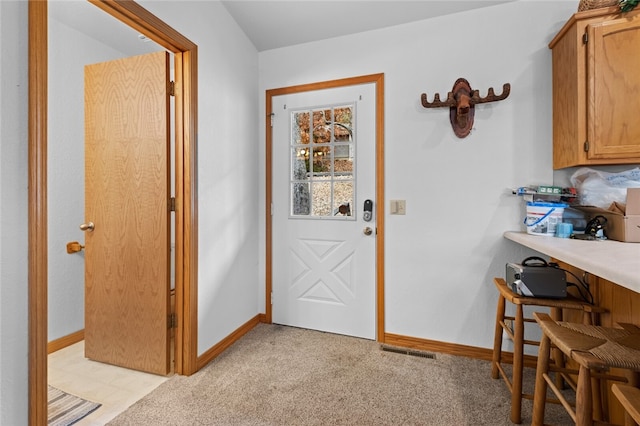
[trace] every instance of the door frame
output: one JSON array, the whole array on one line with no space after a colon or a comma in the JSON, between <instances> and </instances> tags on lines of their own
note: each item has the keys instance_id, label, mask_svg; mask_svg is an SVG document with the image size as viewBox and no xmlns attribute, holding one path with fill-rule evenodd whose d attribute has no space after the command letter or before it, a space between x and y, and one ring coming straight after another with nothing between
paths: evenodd
<instances>
[{"instance_id":1,"label":"door frame","mask_svg":"<svg viewBox=\"0 0 640 426\"><path fill-rule=\"evenodd\" d=\"M376 183L376 250L376 334L378 342L384 343L385 334L384 325L384 238L385 234L384 165L384 73L374 74L286 87L282 88L266 90L266 106L265 129L266 146L265 153L266 169L265 235L266 245L265 264L266 270L265 281L266 295L265 315L266 323L272 323L272 304L271 297L273 285L272 268L272 172L272 127L271 122L273 114L272 103L272 97L318 90L373 83L376 87L376 146L375 151Z\"/></svg>"},{"instance_id":2,"label":"door frame","mask_svg":"<svg viewBox=\"0 0 640 426\"><path fill-rule=\"evenodd\" d=\"M178 326L175 331L175 373L189 376L197 371L197 160L196 156L197 130L197 46L178 32L133 1L87 0L105 12L146 36L174 54L175 78L175 215L176 249L175 310ZM29 70L28 75L28 316L29 418L29 426L47 425L47 416L48 270L47 152L48 92L48 0L29 0L28 11L29 38L28 45Z\"/></svg>"}]
</instances>

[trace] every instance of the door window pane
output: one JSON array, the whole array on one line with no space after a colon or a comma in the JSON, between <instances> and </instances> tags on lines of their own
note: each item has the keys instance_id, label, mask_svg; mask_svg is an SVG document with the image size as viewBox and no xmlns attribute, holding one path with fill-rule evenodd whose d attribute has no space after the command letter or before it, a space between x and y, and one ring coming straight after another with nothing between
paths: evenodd
<instances>
[{"instance_id":1,"label":"door window pane","mask_svg":"<svg viewBox=\"0 0 640 426\"><path fill-rule=\"evenodd\" d=\"M312 189L312 216L331 216L331 196L332 186L330 180L319 178L313 181Z\"/></svg>"},{"instance_id":2,"label":"door window pane","mask_svg":"<svg viewBox=\"0 0 640 426\"><path fill-rule=\"evenodd\" d=\"M313 113L313 142L317 144L326 144L331 142L332 138L331 132L333 127L332 124L332 110L314 110Z\"/></svg>"},{"instance_id":3,"label":"door window pane","mask_svg":"<svg viewBox=\"0 0 640 426\"><path fill-rule=\"evenodd\" d=\"M291 115L291 176L290 183L291 216L296 217L327 218L346 218L353 219L351 208L354 204L355 175L354 171L355 157L354 104L293 111Z\"/></svg>"}]
</instances>

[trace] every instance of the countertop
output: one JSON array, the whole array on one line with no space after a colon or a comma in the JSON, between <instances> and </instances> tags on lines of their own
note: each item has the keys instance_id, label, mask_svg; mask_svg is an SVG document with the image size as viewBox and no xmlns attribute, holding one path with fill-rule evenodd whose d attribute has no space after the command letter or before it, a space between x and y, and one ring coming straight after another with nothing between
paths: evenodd
<instances>
[{"instance_id":1,"label":"countertop","mask_svg":"<svg viewBox=\"0 0 640 426\"><path fill-rule=\"evenodd\" d=\"M559 260L631 290L640 293L640 243L627 243L609 240L601 241L594 241L558 238L551 236L530 235L524 232L507 231L503 236L508 239L541 253Z\"/></svg>"}]
</instances>

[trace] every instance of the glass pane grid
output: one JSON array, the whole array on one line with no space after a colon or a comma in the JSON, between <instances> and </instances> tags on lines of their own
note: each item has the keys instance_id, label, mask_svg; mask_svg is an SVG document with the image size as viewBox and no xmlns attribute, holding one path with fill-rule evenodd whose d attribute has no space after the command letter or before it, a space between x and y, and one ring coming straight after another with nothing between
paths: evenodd
<instances>
[{"instance_id":1,"label":"glass pane grid","mask_svg":"<svg viewBox=\"0 0 640 426\"><path fill-rule=\"evenodd\" d=\"M354 166L355 141L353 135L353 121L354 105L343 105L336 107L326 107L310 110L296 111L291 113L291 182L290 186L291 196L291 215L295 217L316 218L339 218L352 217L351 207L353 203L355 183Z\"/></svg>"}]
</instances>

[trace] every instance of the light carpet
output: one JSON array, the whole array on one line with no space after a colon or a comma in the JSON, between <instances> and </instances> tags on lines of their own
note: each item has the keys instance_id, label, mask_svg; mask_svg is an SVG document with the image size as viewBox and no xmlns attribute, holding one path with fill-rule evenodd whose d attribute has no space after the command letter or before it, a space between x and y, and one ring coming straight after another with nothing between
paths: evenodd
<instances>
[{"instance_id":1,"label":"light carpet","mask_svg":"<svg viewBox=\"0 0 640 426\"><path fill-rule=\"evenodd\" d=\"M48 386L48 426L66 426L71 425L77 422L100 407L102 404L89 401L67 393L52 386Z\"/></svg>"},{"instance_id":2,"label":"light carpet","mask_svg":"<svg viewBox=\"0 0 640 426\"><path fill-rule=\"evenodd\" d=\"M490 362L438 353L433 359L381 350L380 344L373 341L277 325L260 324L196 374L189 376L174 376L109 423L110 426L132 425L509 425L510 397L503 380L492 380ZM549 405L546 421L560 425L572 423L560 406ZM530 423L532 403L526 399L523 403L523 425ZM526 383L534 384L531 372L527 372Z\"/></svg>"}]
</instances>

